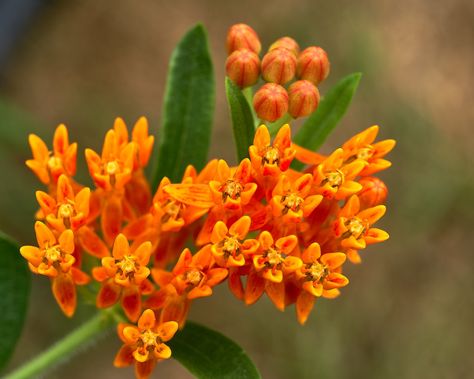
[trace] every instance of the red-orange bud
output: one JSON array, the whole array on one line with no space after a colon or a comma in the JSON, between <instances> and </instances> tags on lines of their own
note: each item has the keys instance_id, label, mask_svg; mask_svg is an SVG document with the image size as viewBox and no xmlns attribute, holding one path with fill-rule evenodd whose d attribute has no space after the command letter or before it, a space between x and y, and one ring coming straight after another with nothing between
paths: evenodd
<instances>
[{"instance_id":1,"label":"red-orange bud","mask_svg":"<svg viewBox=\"0 0 474 379\"><path fill-rule=\"evenodd\" d=\"M267 83L260 88L254 95L253 104L255 110L259 118L268 121L273 122L282 117L288 111L288 94L285 88L277 84L271 83Z\"/></svg>"},{"instance_id":2,"label":"red-orange bud","mask_svg":"<svg viewBox=\"0 0 474 379\"><path fill-rule=\"evenodd\" d=\"M227 50L229 55L234 51L243 48L249 49L258 55L261 49L261 44L258 36L254 29L247 25L242 23L236 24L230 27L227 34Z\"/></svg>"},{"instance_id":3,"label":"red-orange bud","mask_svg":"<svg viewBox=\"0 0 474 379\"><path fill-rule=\"evenodd\" d=\"M242 88L250 86L256 83L258 79L260 70L260 60L257 54L247 49L240 49L233 52L226 60L226 73L238 86Z\"/></svg>"},{"instance_id":4,"label":"red-orange bud","mask_svg":"<svg viewBox=\"0 0 474 379\"><path fill-rule=\"evenodd\" d=\"M267 53L263 58L262 63L262 77L268 82L280 84L284 84L291 80L295 76L296 68L296 57L291 51L285 48L276 48Z\"/></svg>"},{"instance_id":5,"label":"red-orange bud","mask_svg":"<svg viewBox=\"0 0 474 379\"><path fill-rule=\"evenodd\" d=\"M384 203L387 197L388 191L387 187L383 181L375 177L364 177L359 180L359 182L363 187L358 195L360 201L361 209L370 208Z\"/></svg>"},{"instance_id":6,"label":"red-orange bud","mask_svg":"<svg viewBox=\"0 0 474 379\"><path fill-rule=\"evenodd\" d=\"M294 118L303 117L308 115L314 112L317 108L319 103L320 97L319 91L316 86L309 81L305 80L299 80L294 83L290 86L288 90L289 96L289 111L290 115Z\"/></svg>"},{"instance_id":7,"label":"red-orange bud","mask_svg":"<svg viewBox=\"0 0 474 379\"><path fill-rule=\"evenodd\" d=\"M308 80L316 85L323 81L329 74L330 69L330 65L327 54L322 48L314 46L309 47L302 51L298 58L297 71L297 76L301 79Z\"/></svg>"},{"instance_id":8,"label":"red-orange bud","mask_svg":"<svg viewBox=\"0 0 474 379\"><path fill-rule=\"evenodd\" d=\"M291 51L292 52L297 56L299 52L299 46L297 42L292 38L287 36L285 37L280 38L271 45L268 51L271 51L278 48L284 48Z\"/></svg>"}]
</instances>

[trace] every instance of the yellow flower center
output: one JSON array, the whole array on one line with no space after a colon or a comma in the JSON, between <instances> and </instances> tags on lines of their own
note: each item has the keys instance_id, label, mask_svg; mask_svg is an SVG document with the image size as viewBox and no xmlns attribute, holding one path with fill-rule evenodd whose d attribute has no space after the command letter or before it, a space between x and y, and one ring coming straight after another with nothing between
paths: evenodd
<instances>
[{"instance_id":1,"label":"yellow flower center","mask_svg":"<svg viewBox=\"0 0 474 379\"><path fill-rule=\"evenodd\" d=\"M148 348L149 347L154 347L161 343L161 340L158 334L149 329L148 329L141 333L140 338L141 341L144 346Z\"/></svg>"},{"instance_id":2,"label":"yellow flower center","mask_svg":"<svg viewBox=\"0 0 474 379\"><path fill-rule=\"evenodd\" d=\"M200 271L193 269L191 269L185 273L184 278L187 283L194 287L198 285L201 281L203 279L203 275Z\"/></svg>"},{"instance_id":3,"label":"yellow flower center","mask_svg":"<svg viewBox=\"0 0 474 379\"><path fill-rule=\"evenodd\" d=\"M48 260L48 262L53 264L61 259L62 254L61 251L58 246L52 246L54 247L47 248L45 251L44 257Z\"/></svg>"},{"instance_id":4,"label":"yellow flower center","mask_svg":"<svg viewBox=\"0 0 474 379\"><path fill-rule=\"evenodd\" d=\"M280 252L272 248L270 248L264 255L266 262L264 263L268 266L273 267L280 265L284 260Z\"/></svg>"},{"instance_id":5,"label":"yellow flower center","mask_svg":"<svg viewBox=\"0 0 474 379\"><path fill-rule=\"evenodd\" d=\"M358 150L357 154L357 158L359 159L366 160L366 161L371 158L374 153L374 149L371 145L367 146Z\"/></svg>"},{"instance_id":6,"label":"yellow flower center","mask_svg":"<svg viewBox=\"0 0 474 379\"><path fill-rule=\"evenodd\" d=\"M357 239L363 234L366 228L364 224L359 218L354 217L350 219L345 223L345 224L348 230L348 233L353 236Z\"/></svg>"},{"instance_id":7,"label":"yellow flower center","mask_svg":"<svg viewBox=\"0 0 474 379\"><path fill-rule=\"evenodd\" d=\"M336 188L343 184L344 180L344 174L339 170L336 170L332 171L328 172L330 173L326 173L326 177L323 181L322 184L329 184L331 187Z\"/></svg>"},{"instance_id":8,"label":"yellow flower center","mask_svg":"<svg viewBox=\"0 0 474 379\"><path fill-rule=\"evenodd\" d=\"M233 180L227 180L223 187L222 194L223 201L225 202L228 197L229 197L235 200L236 199L240 197L240 194L243 189L243 187L240 183Z\"/></svg>"},{"instance_id":9,"label":"yellow flower center","mask_svg":"<svg viewBox=\"0 0 474 379\"><path fill-rule=\"evenodd\" d=\"M262 158L262 164L269 164L274 165L272 164L278 165L280 160L280 156L279 152L276 148L272 147L268 147L264 154Z\"/></svg>"},{"instance_id":10,"label":"yellow flower center","mask_svg":"<svg viewBox=\"0 0 474 379\"><path fill-rule=\"evenodd\" d=\"M111 161L106 164L105 169L106 173L111 176L115 175L120 169L120 167L117 161Z\"/></svg>"},{"instance_id":11,"label":"yellow flower center","mask_svg":"<svg viewBox=\"0 0 474 379\"><path fill-rule=\"evenodd\" d=\"M136 272L137 266L136 257L131 255L126 255L128 256L124 256L121 260L116 263L118 267L121 271L123 275L128 276L132 275Z\"/></svg>"},{"instance_id":12,"label":"yellow flower center","mask_svg":"<svg viewBox=\"0 0 474 379\"><path fill-rule=\"evenodd\" d=\"M291 193L291 194L283 196L281 200L281 204L284 206L284 210L281 212L284 214L288 213L289 209L295 212L299 211L300 208L304 201L303 198L302 198L295 194Z\"/></svg>"},{"instance_id":13,"label":"yellow flower center","mask_svg":"<svg viewBox=\"0 0 474 379\"><path fill-rule=\"evenodd\" d=\"M305 273L308 280L315 281L319 281L323 279L328 273L327 268L328 267L319 263L312 263L306 267L306 269Z\"/></svg>"},{"instance_id":14,"label":"yellow flower center","mask_svg":"<svg viewBox=\"0 0 474 379\"><path fill-rule=\"evenodd\" d=\"M225 237L225 238L222 243L222 249L226 257L232 255L234 256L240 254L240 248L241 246L238 240L234 237Z\"/></svg>"},{"instance_id":15,"label":"yellow flower center","mask_svg":"<svg viewBox=\"0 0 474 379\"><path fill-rule=\"evenodd\" d=\"M70 204L61 204L58 210L58 217L63 218L63 219L72 217L74 214L74 207Z\"/></svg>"},{"instance_id":16,"label":"yellow flower center","mask_svg":"<svg viewBox=\"0 0 474 379\"><path fill-rule=\"evenodd\" d=\"M47 164L50 170L58 169L62 168L62 160L58 157L53 156L49 158Z\"/></svg>"}]
</instances>

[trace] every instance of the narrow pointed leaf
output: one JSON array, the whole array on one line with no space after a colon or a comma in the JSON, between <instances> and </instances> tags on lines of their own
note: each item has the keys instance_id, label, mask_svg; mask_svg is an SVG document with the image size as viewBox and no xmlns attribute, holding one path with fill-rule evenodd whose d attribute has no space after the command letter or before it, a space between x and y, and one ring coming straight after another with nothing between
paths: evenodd
<instances>
[{"instance_id":1,"label":"narrow pointed leaf","mask_svg":"<svg viewBox=\"0 0 474 379\"><path fill-rule=\"evenodd\" d=\"M155 189L162 177L167 176L173 181L179 181L187 165L192 164L198 169L202 168L206 162L210 141L215 98L215 86L213 69L208 47L206 32L202 25L197 25L186 34L175 49L170 60L170 66L166 86L163 111L162 127L158 152L158 161L153 180L153 185Z\"/></svg>"},{"instance_id":2,"label":"narrow pointed leaf","mask_svg":"<svg viewBox=\"0 0 474 379\"><path fill-rule=\"evenodd\" d=\"M226 94L231 116L233 126L234 138L238 159L241 160L248 156L248 147L252 144L255 130L255 123L249 104L243 94L239 87L234 84L230 78L226 77L225 85L226 87Z\"/></svg>"},{"instance_id":3,"label":"narrow pointed leaf","mask_svg":"<svg viewBox=\"0 0 474 379\"><path fill-rule=\"evenodd\" d=\"M321 101L317 110L309 117L295 136L293 140L296 144L311 150L316 151L323 143L345 114L349 106L360 81L361 73L354 73L344 78L333 87ZM294 162L292 167L296 169L301 169L304 165L300 162Z\"/></svg>"},{"instance_id":4,"label":"narrow pointed leaf","mask_svg":"<svg viewBox=\"0 0 474 379\"><path fill-rule=\"evenodd\" d=\"M199 379L257 379L261 377L257 369L242 348L226 337L217 332L192 322L187 322L185 328L176 335L169 343L173 353L173 357L177 360Z\"/></svg>"},{"instance_id":5,"label":"narrow pointed leaf","mask_svg":"<svg viewBox=\"0 0 474 379\"><path fill-rule=\"evenodd\" d=\"M25 262L21 257L19 251L18 246L0 231L0 310L0 328L1 332L0 345L0 370L6 364L14 349L17 341L21 333L26 313L30 283L30 275Z\"/></svg>"}]
</instances>

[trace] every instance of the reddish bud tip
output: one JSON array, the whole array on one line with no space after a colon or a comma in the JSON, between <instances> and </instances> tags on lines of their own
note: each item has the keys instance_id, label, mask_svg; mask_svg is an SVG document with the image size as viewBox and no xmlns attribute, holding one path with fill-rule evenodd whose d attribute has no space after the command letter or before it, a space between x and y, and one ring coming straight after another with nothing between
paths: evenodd
<instances>
[{"instance_id":1,"label":"reddish bud tip","mask_svg":"<svg viewBox=\"0 0 474 379\"><path fill-rule=\"evenodd\" d=\"M363 187L358 194L359 199L362 209L369 208L385 203L387 197L388 191L387 187L383 181L375 177L364 177L359 180L359 182Z\"/></svg>"},{"instance_id":2,"label":"reddish bud tip","mask_svg":"<svg viewBox=\"0 0 474 379\"><path fill-rule=\"evenodd\" d=\"M289 111L290 115L294 118L303 117L308 115L314 112L317 108L319 103L320 97L319 91L316 86L309 81L305 80L300 80L295 82L290 86L288 90L289 96Z\"/></svg>"},{"instance_id":3,"label":"reddish bud tip","mask_svg":"<svg viewBox=\"0 0 474 379\"><path fill-rule=\"evenodd\" d=\"M226 72L230 79L240 87L242 88L250 86L256 83L258 79L260 70L260 60L257 54L247 49L240 49L233 52L226 60Z\"/></svg>"},{"instance_id":4,"label":"reddish bud tip","mask_svg":"<svg viewBox=\"0 0 474 379\"><path fill-rule=\"evenodd\" d=\"M297 56L299 52L300 49L298 44L293 38L289 37L283 37L281 38L280 38L271 45L268 51L271 51L278 48L284 48L291 51L295 56Z\"/></svg>"},{"instance_id":5,"label":"reddish bud tip","mask_svg":"<svg viewBox=\"0 0 474 379\"><path fill-rule=\"evenodd\" d=\"M268 82L280 84L284 84L294 78L296 70L296 58L294 54L286 48L278 48L269 52L263 57L262 64L262 77Z\"/></svg>"},{"instance_id":6,"label":"reddish bud tip","mask_svg":"<svg viewBox=\"0 0 474 379\"><path fill-rule=\"evenodd\" d=\"M239 23L241 24L236 24L230 27L227 34L227 50L229 55L234 51L243 48L251 50L258 55L261 49L261 44L258 36L254 29L249 26L245 24Z\"/></svg>"},{"instance_id":7,"label":"reddish bud tip","mask_svg":"<svg viewBox=\"0 0 474 379\"><path fill-rule=\"evenodd\" d=\"M328 75L330 70L330 64L326 52L320 47L313 46L309 47L301 52L298 58L297 71L297 76L301 79L308 80L316 85L323 81Z\"/></svg>"},{"instance_id":8,"label":"reddish bud tip","mask_svg":"<svg viewBox=\"0 0 474 379\"><path fill-rule=\"evenodd\" d=\"M259 118L268 121L273 122L282 117L288 111L288 94L285 88L277 84L271 83L267 83L260 88L254 95L253 104L255 110Z\"/></svg>"}]
</instances>

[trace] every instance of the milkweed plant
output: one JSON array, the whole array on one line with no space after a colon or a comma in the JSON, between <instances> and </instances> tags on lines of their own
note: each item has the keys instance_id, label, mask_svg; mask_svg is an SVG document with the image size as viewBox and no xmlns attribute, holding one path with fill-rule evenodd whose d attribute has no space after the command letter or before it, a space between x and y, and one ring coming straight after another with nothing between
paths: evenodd
<instances>
[{"instance_id":1,"label":"milkweed plant","mask_svg":"<svg viewBox=\"0 0 474 379\"><path fill-rule=\"evenodd\" d=\"M149 378L159 361L174 357L198 378L260 378L259 372L239 346L217 332L187 320L191 304L213 294L214 286L226 284L230 295L250 306L266 295L280 312L294 305L297 321L304 325L317 301L337 298L350 282L344 274L345 265L361 263L361 250L388 239L388 233L374 226L386 211L387 186L375 175L392 164L383 157L396 145L394 139L376 141L379 127L374 125L353 136L327 156L316 152L347 110L361 77L358 73L345 77L321 98L318 86L329 76L330 64L326 51L316 45L302 49L294 39L285 36L275 41L263 55L258 34L247 24L235 24L228 30L225 86L237 155L236 165L221 159L207 160L215 96L214 75L204 28L200 24L187 32L171 56L159 139L151 134L146 117L139 118L130 131L122 118L117 118L105 136L101 152L86 147L84 153L93 186L89 188L75 179L78 148L63 124L57 126L51 145L32 133L28 140L32 155L25 163L44 187L35 193L38 206L34 224L36 243L19 247L8 236L0 235L2 261L14 269L9 275L18 282L11 289L28 287L20 282L28 278L23 267L51 282L52 295L65 316L73 317L78 305L93 302L98 314L35 358L5 376L12 379L36 377L109 328L114 327L122 345L112 362L115 367L134 366L137 379ZM2 349L0 363L6 363L20 332L25 311L21 306ZM299 128L291 127L291 121L306 117ZM19 290L18 297L28 295Z\"/></svg>"}]
</instances>

